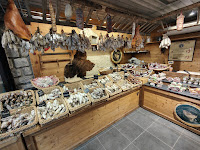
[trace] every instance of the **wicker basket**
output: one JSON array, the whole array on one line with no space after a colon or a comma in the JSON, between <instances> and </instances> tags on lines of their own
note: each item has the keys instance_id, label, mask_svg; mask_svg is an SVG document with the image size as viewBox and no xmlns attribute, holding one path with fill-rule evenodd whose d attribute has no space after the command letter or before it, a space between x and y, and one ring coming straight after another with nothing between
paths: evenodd
<instances>
[{"instance_id":1,"label":"wicker basket","mask_svg":"<svg viewBox=\"0 0 200 150\"><path fill-rule=\"evenodd\" d=\"M35 106L31 106L26 108L16 110L11 112L10 111L10 115L12 115L20 113L28 113L26 112L30 113L33 109L35 112L35 119L31 124L27 125L21 127L16 129L9 132L4 133L0 134L0 140L3 139L7 138L8 137L13 135L14 134L21 132L30 128L36 125L38 122L37 110Z\"/></svg>"},{"instance_id":2,"label":"wicker basket","mask_svg":"<svg viewBox=\"0 0 200 150\"><path fill-rule=\"evenodd\" d=\"M83 87L80 82L75 82L73 83L64 84L65 88L66 87L71 91L75 89L81 89L76 92L83 92ZM63 93L64 92L66 92L62 89L64 88L61 88Z\"/></svg>"},{"instance_id":3,"label":"wicker basket","mask_svg":"<svg viewBox=\"0 0 200 150\"><path fill-rule=\"evenodd\" d=\"M143 72L142 73L149 71L148 72L150 73L146 76L144 76L142 77L148 78L150 77L153 72L153 70L149 70L144 68L136 68L131 71ZM135 76L134 73L133 75L130 71L131 75ZM140 77L142 76L136 76L136 77Z\"/></svg>"},{"instance_id":4,"label":"wicker basket","mask_svg":"<svg viewBox=\"0 0 200 150\"><path fill-rule=\"evenodd\" d=\"M106 75L104 76L100 76L98 79L98 82L102 85L103 85L99 80L104 79L102 78L107 77L109 80L110 81L105 84L109 83L113 83L113 80L109 79L111 78Z\"/></svg>"},{"instance_id":5,"label":"wicker basket","mask_svg":"<svg viewBox=\"0 0 200 150\"><path fill-rule=\"evenodd\" d=\"M31 81L32 85L36 88L39 89L43 89L41 90L46 89L47 89L51 87L53 87L57 85L58 85L59 81L59 77L58 79L55 75L51 75L58 80L57 81L54 85L53 85L49 87L41 88L43 87L38 87L38 86L34 84L33 79Z\"/></svg>"},{"instance_id":6,"label":"wicker basket","mask_svg":"<svg viewBox=\"0 0 200 150\"><path fill-rule=\"evenodd\" d=\"M110 73L113 73L113 69L104 70L106 69L104 68L100 69L99 68L99 73L102 75L106 75Z\"/></svg>"},{"instance_id":7,"label":"wicker basket","mask_svg":"<svg viewBox=\"0 0 200 150\"><path fill-rule=\"evenodd\" d=\"M113 96L118 94L122 92L122 90L120 86L114 83L109 82L109 83L106 84L106 86L110 86L114 84L119 87L119 90L112 93L111 93L107 90L106 90L109 95L109 96Z\"/></svg>"},{"instance_id":8,"label":"wicker basket","mask_svg":"<svg viewBox=\"0 0 200 150\"><path fill-rule=\"evenodd\" d=\"M64 98L66 104L71 114L86 108L90 106L91 106L91 98L88 93L87 96L89 100L87 103L79 105L80 106L73 107L68 103L67 98Z\"/></svg>"},{"instance_id":9,"label":"wicker basket","mask_svg":"<svg viewBox=\"0 0 200 150\"><path fill-rule=\"evenodd\" d=\"M124 65L129 65L127 64L118 64L118 68L125 70L124 69L128 70L132 70L136 68L136 66L133 67L135 68L123 68Z\"/></svg>"},{"instance_id":10,"label":"wicker basket","mask_svg":"<svg viewBox=\"0 0 200 150\"><path fill-rule=\"evenodd\" d=\"M122 90L123 91L131 90L134 86L133 84L126 80L121 80L117 82L117 84ZM122 88L122 84L125 82L127 82L131 84L131 88L124 88L126 89Z\"/></svg>"},{"instance_id":11,"label":"wicker basket","mask_svg":"<svg viewBox=\"0 0 200 150\"><path fill-rule=\"evenodd\" d=\"M105 95L107 95L99 99L94 99L91 95L91 93L95 90L93 89L89 91L89 95L91 99L92 103L93 106L95 103L103 102L101 101L106 101L109 97L109 95L105 89Z\"/></svg>"},{"instance_id":12,"label":"wicker basket","mask_svg":"<svg viewBox=\"0 0 200 150\"><path fill-rule=\"evenodd\" d=\"M151 69L149 70L160 71L168 70L169 69L169 65L167 64L160 64L166 66L166 68L160 69ZM149 65L148 63L148 69L149 67L150 63Z\"/></svg>"},{"instance_id":13,"label":"wicker basket","mask_svg":"<svg viewBox=\"0 0 200 150\"><path fill-rule=\"evenodd\" d=\"M123 80L124 76L124 72L122 71L120 72L115 72L118 73L120 75ZM109 73L108 76L112 82L116 82L120 80L114 80L110 75Z\"/></svg>"},{"instance_id":14,"label":"wicker basket","mask_svg":"<svg viewBox=\"0 0 200 150\"><path fill-rule=\"evenodd\" d=\"M28 105L24 106L20 106L20 107L16 109L12 109L9 111L14 111L21 108L26 108L30 106L36 106L36 103L35 94L33 90L26 90L28 93L30 91L31 92L33 96L32 97L33 102L29 105L27 106ZM22 90L18 90L9 92L3 93L0 94L0 100L2 97L3 96L7 94L13 93L17 93L21 91L25 91L23 89Z\"/></svg>"},{"instance_id":15,"label":"wicker basket","mask_svg":"<svg viewBox=\"0 0 200 150\"><path fill-rule=\"evenodd\" d=\"M61 92L61 98L63 98L63 94L62 89L58 86L53 86L55 87L51 87L43 89L41 90L45 93L43 94L50 94L52 90L57 89L59 89ZM39 105L40 104L38 92L40 90L38 90L35 92L37 104Z\"/></svg>"},{"instance_id":16,"label":"wicker basket","mask_svg":"<svg viewBox=\"0 0 200 150\"><path fill-rule=\"evenodd\" d=\"M63 113L61 113L52 117L52 118L47 120L41 119L41 116L38 110L38 119L41 126L42 126L55 120L65 116L68 116L69 112L69 110L66 104L62 98L56 98L56 99L59 103L60 104L64 104L64 105L66 109L67 110ZM54 100L51 100L47 101L53 103ZM38 108L40 106L37 106L37 110Z\"/></svg>"},{"instance_id":17,"label":"wicker basket","mask_svg":"<svg viewBox=\"0 0 200 150\"><path fill-rule=\"evenodd\" d=\"M89 90L90 90L101 87L103 86L95 79L91 78L92 79L87 79L80 82L83 90L85 89L84 85L88 85L92 83L94 81L98 82L97 83L97 87L89 88Z\"/></svg>"}]
</instances>

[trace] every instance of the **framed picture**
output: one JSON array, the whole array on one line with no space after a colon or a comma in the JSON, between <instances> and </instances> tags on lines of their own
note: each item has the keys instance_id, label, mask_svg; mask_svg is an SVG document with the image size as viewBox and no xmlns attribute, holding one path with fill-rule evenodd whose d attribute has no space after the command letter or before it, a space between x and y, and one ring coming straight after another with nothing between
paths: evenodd
<instances>
[{"instance_id":1,"label":"framed picture","mask_svg":"<svg viewBox=\"0 0 200 150\"><path fill-rule=\"evenodd\" d=\"M192 61L193 59L193 58L195 47L196 40L187 40L185 41L180 41L172 42L171 47L170 45L169 56L169 60L172 61Z\"/></svg>"}]
</instances>

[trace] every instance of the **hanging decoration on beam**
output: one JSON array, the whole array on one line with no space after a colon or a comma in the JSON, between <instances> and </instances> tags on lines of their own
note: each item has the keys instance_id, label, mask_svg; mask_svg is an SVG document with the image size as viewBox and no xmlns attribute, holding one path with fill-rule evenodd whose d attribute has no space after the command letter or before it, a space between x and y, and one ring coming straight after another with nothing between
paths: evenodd
<instances>
[{"instance_id":1,"label":"hanging decoration on beam","mask_svg":"<svg viewBox=\"0 0 200 150\"><path fill-rule=\"evenodd\" d=\"M133 22L132 27L132 37L131 35L132 39L135 35L135 32L136 24L137 23Z\"/></svg>"},{"instance_id":2,"label":"hanging decoration on beam","mask_svg":"<svg viewBox=\"0 0 200 150\"><path fill-rule=\"evenodd\" d=\"M8 3L5 15L4 16L4 23L7 31L8 30L12 30L16 36L17 34L17 36L22 39L29 40L30 40L31 36L31 33L30 32L23 21L17 8L14 2L12 1L14 0L8 0ZM9 33L11 32L6 32Z\"/></svg>"},{"instance_id":3,"label":"hanging decoration on beam","mask_svg":"<svg viewBox=\"0 0 200 150\"><path fill-rule=\"evenodd\" d=\"M176 25L177 23L177 31L181 31L183 28L184 20L185 16L181 13L177 18Z\"/></svg>"},{"instance_id":4,"label":"hanging decoration on beam","mask_svg":"<svg viewBox=\"0 0 200 150\"><path fill-rule=\"evenodd\" d=\"M140 25L138 25L136 29L136 32L133 39L132 40L132 47L134 48L138 47L142 44L143 40L141 35L140 34L139 29L140 31Z\"/></svg>"},{"instance_id":5,"label":"hanging decoration on beam","mask_svg":"<svg viewBox=\"0 0 200 150\"><path fill-rule=\"evenodd\" d=\"M169 37L165 34L163 34L163 38L160 44L159 48L163 48L168 49L168 48L171 44L171 41Z\"/></svg>"},{"instance_id":6,"label":"hanging decoration on beam","mask_svg":"<svg viewBox=\"0 0 200 150\"><path fill-rule=\"evenodd\" d=\"M53 33L56 33L57 30L56 25L56 20L54 11L51 0L49 0L49 8L51 19L52 25L52 29Z\"/></svg>"},{"instance_id":7,"label":"hanging decoration on beam","mask_svg":"<svg viewBox=\"0 0 200 150\"><path fill-rule=\"evenodd\" d=\"M77 8L76 11L76 24L79 29L83 30L84 26L84 19L83 10L81 8Z\"/></svg>"},{"instance_id":8,"label":"hanging decoration on beam","mask_svg":"<svg viewBox=\"0 0 200 150\"><path fill-rule=\"evenodd\" d=\"M110 15L107 15L107 20L106 25L107 31L108 33L112 32L112 20Z\"/></svg>"},{"instance_id":9,"label":"hanging decoration on beam","mask_svg":"<svg viewBox=\"0 0 200 150\"><path fill-rule=\"evenodd\" d=\"M68 3L67 3L65 7L65 16L67 20L70 20L72 16L72 12L73 13L71 5Z\"/></svg>"}]
</instances>

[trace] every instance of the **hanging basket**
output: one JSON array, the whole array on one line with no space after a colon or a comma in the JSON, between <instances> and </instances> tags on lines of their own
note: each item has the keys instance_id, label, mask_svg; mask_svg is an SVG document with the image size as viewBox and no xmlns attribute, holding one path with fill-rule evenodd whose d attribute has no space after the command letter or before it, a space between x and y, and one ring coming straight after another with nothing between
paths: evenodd
<instances>
[{"instance_id":1,"label":"hanging basket","mask_svg":"<svg viewBox=\"0 0 200 150\"><path fill-rule=\"evenodd\" d=\"M177 18L177 23L176 21L177 27L177 31L181 31L183 28L184 20L185 16L181 13Z\"/></svg>"}]
</instances>

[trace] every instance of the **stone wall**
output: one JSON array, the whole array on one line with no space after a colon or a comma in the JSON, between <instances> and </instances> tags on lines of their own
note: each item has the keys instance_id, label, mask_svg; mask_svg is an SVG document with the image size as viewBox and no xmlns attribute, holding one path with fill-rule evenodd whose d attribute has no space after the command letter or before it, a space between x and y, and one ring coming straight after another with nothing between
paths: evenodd
<instances>
[{"instance_id":1,"label":"stone wall","mask_svg":"<svg viewBox=\"0 0 200 150\"><path fill-rule=\"evenodd\" d=\"M13 49L6 48L5 50L12 75L13 75L15 83L17 89L24 89L31 88L32 86L30 80L34 78L34 76L30 59L29 54L28 52L23 50L22 48L18 48L18 51L14 51Z\"/></svg>"}]
</instances>

